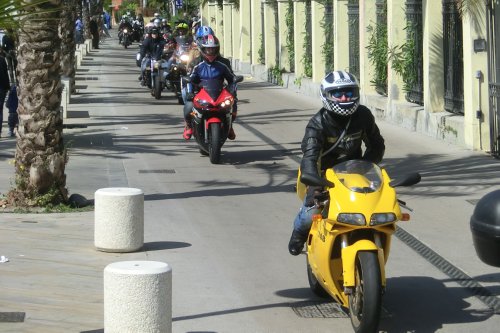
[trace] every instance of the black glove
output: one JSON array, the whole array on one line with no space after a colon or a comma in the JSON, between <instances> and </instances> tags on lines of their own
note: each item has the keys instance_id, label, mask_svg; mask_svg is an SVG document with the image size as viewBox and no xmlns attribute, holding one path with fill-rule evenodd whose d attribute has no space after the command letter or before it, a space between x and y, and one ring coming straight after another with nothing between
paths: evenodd
<instances>
[{"instance_id":1,"label":"black glove","mask_svg":"<svg viewBox=\"0 0 500 333\"><path fill-rule=\"evenodd\" d=\"M322 191L318 190L315 190L313 196L314 199L320 202L322 202L328 199L329 199L329 192L326 190Z\"/></svg>"},{"instance_id":2,"label":"black glove","mask_svg":"<svg viewBox=\"0 0 500 333\"><path fill-rule=\"evenodd\" d=\"M315 205L317 201L318 202L322 202L328 199L329 197L329 193L327 190L323 190L323 188L317 187L309 187L306 197L305 204L307 207L311 207Z\"/></svg>"}]
</instances>

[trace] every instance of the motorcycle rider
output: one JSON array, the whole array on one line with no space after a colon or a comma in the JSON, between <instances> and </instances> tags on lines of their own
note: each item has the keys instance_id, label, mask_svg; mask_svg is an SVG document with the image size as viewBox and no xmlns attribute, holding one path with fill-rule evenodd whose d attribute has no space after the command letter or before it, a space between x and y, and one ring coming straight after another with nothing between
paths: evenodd
<instances>
[{"instance_id":1,"label":"motorcycle rider","mask_svg":"<svg viewBox=\"0 0 500 333\"><path fill-rule=\"evenodd\" d=\"M155 60L159 60L162 58L165 41L161 36L157 28L152 28L150 32L151 32L151 37L146 37L141 45L140 53L141 69L141 75L138 80L141 80L141 85L146 85L144 73L149 62L151 58Z\"/></svg>"},{"instance_id":2,"label":"motorcycle rider","mask_svg":"<svg viewBox=\"0 0 500 333\"><path fill-rule=\"evenodd\" d=\"M166 19L165 18L161 20L161 24L160 31L162 34L171 33L172 31L171 27L168 23Z\"/></svg>"},{"instance_id":3,"label":"motorcycle rider","mask_svg":"<svg viewBox=\"0 0 500 333\"><path fill-rule=\"evenodd\" d=\"M220 45L218 39L213 35L207 35L199 42L200 52L203 58L203 61L194 67L190 76L190 81L187 85L187 91L186 102L184 106L184 112L185 126L183 134L183 137L186 141L190 139L192 135L192 131L190 119L193 106L192 101L195 94L194 86L205 80L218 79L227 81L230 92L234 95L234 88L232 85L235 80L235 76L230 67L223 62L217 59L220 54ZM228 139L233 140L235 139L235 134L233 128L231 127L228 134Z\"/></svg>"},{"instance_id":4,"label":"motorcycle rider","mask_svg":"<svg viewBox=\"0 0 500 333\"><path fill-rule=\"evenodd\" d=\"M201 44L200 44L203 40L203 38L209 35L215 35L212 28L208 26L200 26L197 30L195 34L196 42L197 47L198 45L198 56L194 57L190 65L193 67L203 61L203 57L199 51L201 48ZM232 114L232 123L234 122L237 116L238 108L238 103L237 105L238 100L236 91L232 92L234 99ZM231 64L231 61L219 54L216 59L216 60L221 62L226 65L230 69L232 74L234 75ZM233 139L229 138L232 140L236 139L235 138L234 129L231 128L230 134Z\"/></svg>"},{"instance_id":5,"label":"motorcycle rider","mask_svg":"<svg viewBox=\"0 0 500 333\"><path fill-rule=\"evenodd\" d=\"M184 42L188 43L192 43L192 37L188 33L188 28L187 24L183 23L179 23L175 28L174 32L168 36L166 43L169 44L169 48L175 50L179 41L178 40L179 37L184 37L185 38ZM166 79L170 78L170 69L172 65L176 59L175 52L170 56L167 62L165 67L167 72Z\"/></svg>"},{"instance_id":6,"label":"motorcycle rider","mask_svg":"<svg viewBox=\"0 0 500 333\"><path fill-rule=\"evenodd\" d=\"M150 22L154 22L154 20L159 19L161 19L160 14L156 12L155 12L153 17L150 21Z\"/></svg>"},{"instance_id":7,"label":"motorcycle rider","mask_svg":"<svg viewBox=\"0 0 500 333\"><path fill-rule=\"evenodd\" d=\"M347 160L360 159L378 163L382 160L385 149L384 140L370 110L365 106L360 104L359 84L355 76L345 71L335 71L328 73L321 83L320 94L323 106L308 122L301 145L303 155L300 167L302 180L308 179L321 180L323 172L334 165ZM312 216L321 213L322 209L314 208L315 200L321 201L325 196L322 187L309 186L303 203L294 221L293 231L288 246L290 254L297 255L301 253L312 223ZM365 147L365 153L362 152L362 142Z\"/></svg>"},{"instance_id":8,"label":"motorcycle rider","mask_svg":"<svg viewBox=\"0 0 500 333\"><path fill-rule=\"evenodd\" d=\"M122 42L123 34L123 30L126 29L130 32L132 32L132 26L129 20L128 16L124 15L121 20L120 22L119 29L118 38L119 36L119 44L123 43Z\"/></svg>"}]
</instances>

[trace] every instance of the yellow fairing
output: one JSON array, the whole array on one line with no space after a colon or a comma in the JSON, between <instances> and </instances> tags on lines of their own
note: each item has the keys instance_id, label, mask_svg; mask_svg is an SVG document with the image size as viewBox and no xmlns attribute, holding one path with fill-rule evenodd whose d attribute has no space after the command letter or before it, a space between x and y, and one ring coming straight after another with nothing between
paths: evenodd
<instances>
[{"instance_id":1,"label":"yellow fairing","mask_svg":"<svg viewBox=\"0 0 500 333\"><path fill-rule=\"evenodd\" d=\"M396 200L396 193L393 187L387 186L383 186L375 192L367 193L354 192L349 190L347 186L364 188L368 186L369 182L363 176L355 174L335 174L331 168L326 171L326 178L336 185L329 189L331 200L328 215L328 219L336 220L339 213L360 213L364 215L368 224L373 213L382 213L391 212L395 213L398 220L401 219L401 212ZM390 180L385 170L382 170L383 183L387 184Z\"/></svg>"},{"instance_id":2,"label":"yellow fairing","mask_svg":"<svg viewBox=\"0 0 500 333\"><path fill-rule=\"evenodd\" d=\"M297 195L301 201L304 201L307 189L307 186L300 182L300 178L301 174L300 168L299 167L298 173L296 187L296 191Z\"/></svg>"},{"instance_id":3,"label":"yellow fairing","mask_svg":"<svg viewBox=\"0 0 500 333\"><path fill-rule=\"evenodd\" d=\"M342 259L344 282L344 287L355 287L355 266L357 253L362 251L366 251L377 252L378 259L381 272L381 277L382 285L385 286L386 285L385 272L385 264L384 253L383 249L379 249L372 241L368 240L360 240L353 244L342 249Z\"/></svg>"}]
</instances>

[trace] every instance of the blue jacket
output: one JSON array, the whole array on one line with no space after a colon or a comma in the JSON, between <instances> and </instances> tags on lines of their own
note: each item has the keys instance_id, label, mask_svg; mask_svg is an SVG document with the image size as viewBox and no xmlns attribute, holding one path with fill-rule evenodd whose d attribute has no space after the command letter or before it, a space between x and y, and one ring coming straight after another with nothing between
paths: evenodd
<instances>
[{"instance_id":1,"label":"blue jacket","mask_svg":"<svg viewBox=\"0 0 500 333\"><path fill-rule=\"evenodd\" d=\"M233 83L234 79L234 75L230 67L225 64L221 61L217 59L211 63L203 61L194 67L190 76L192 83L197 84L204 80L217 79L224 80L225 78L229 85Z\"/></svg>"}]
</instances>

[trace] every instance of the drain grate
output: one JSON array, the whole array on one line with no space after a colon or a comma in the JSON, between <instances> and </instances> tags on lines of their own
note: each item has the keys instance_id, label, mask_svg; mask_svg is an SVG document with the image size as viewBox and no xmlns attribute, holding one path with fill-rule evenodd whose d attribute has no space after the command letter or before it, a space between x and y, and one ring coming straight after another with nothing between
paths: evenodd
<instances>
[{"instance_id":1,"label":"drain grate","mask_svg":"<svg viewBox=\"0 0 500 333\"><path fill-rule=\"evenodd\" d=\"M141 174L149 174L153 173L166 174L173 174L177 172L173 169L160 169L158 170L139 170L138 172Z\"/></svg>"},{"instance_id":2,"label":"drain grate","mask_svg":"<svg viewBox=\"0 0 500 333\"><path fill-rule=\"evenodd\" d=\"M335 302L306 301L292 304L291 306L296 315L302 318L349 318L349 313L341 307L339 303ZM389 312L383 307L381 309L381 317L386 318L391 316Z\"/></svg>"},{"instance_id":3,"label":"drain grate","mask_svg":"<svg viewBox=\"0 0 500 333\"><path fill-rule=\"evenodd\" d=\"M334 302L319 302L307 301L293 304L292 307L293 311L300 317L305 318L348 318L348 314L344 311L338 303Z\"/></svg>"},{"instance_id":4,"label":"drain grate","mask_svg":"<svg viewBox=\"0 0 500 333\"><path fill-rule=\"evenodd\" d=\"M25 312L0 312L0 323L13 322L24 322L25 316Z\"/></svg>"}]
</instances>

